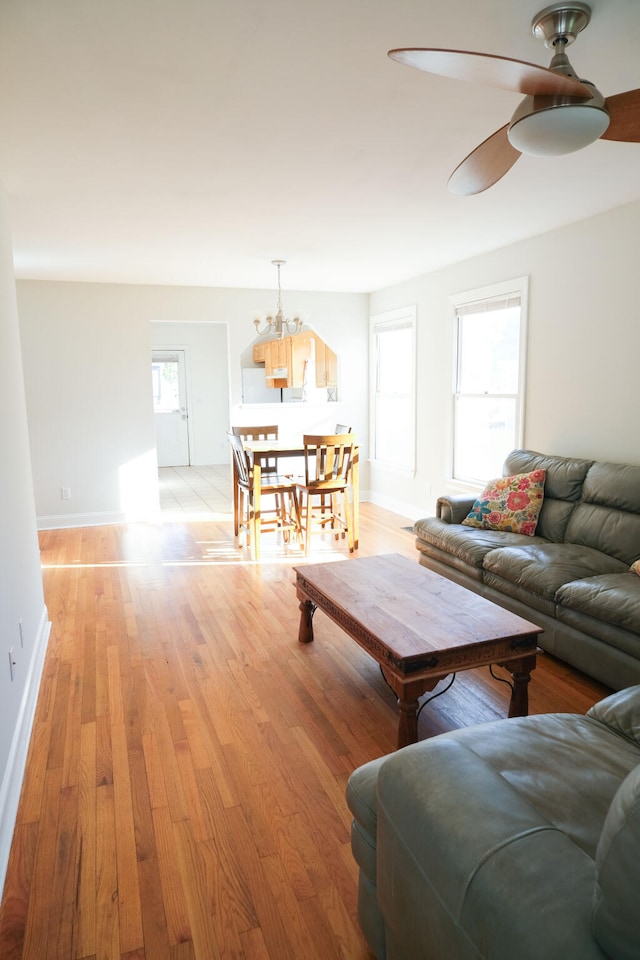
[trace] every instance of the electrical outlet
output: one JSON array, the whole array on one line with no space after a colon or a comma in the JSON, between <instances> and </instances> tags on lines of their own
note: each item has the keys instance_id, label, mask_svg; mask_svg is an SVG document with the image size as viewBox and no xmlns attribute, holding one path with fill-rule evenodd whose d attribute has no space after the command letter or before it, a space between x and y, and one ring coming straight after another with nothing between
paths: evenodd
<instances>
[{"instance_id":1,"label":"electrical outlet","mask_svg":"<svg viewBox=\"0 0 640 960\"><path fill-rule=\"evenodd\" d=\"M14 655L14 649L15 648L11 647L8 654L9 658L10 680L13 682L15 674L16 663Z\"/></svg>"},{"instance_id":2,"label":"electrical outlet","mask_svg":"<svg viewBox=\"0 0 640 960\"><path fill-rule=\"evenodd\" d=\"M64 500L70 500L71 498L71 492L70 487L61 487L61 498Z\"/></svg>"}]
</instances>

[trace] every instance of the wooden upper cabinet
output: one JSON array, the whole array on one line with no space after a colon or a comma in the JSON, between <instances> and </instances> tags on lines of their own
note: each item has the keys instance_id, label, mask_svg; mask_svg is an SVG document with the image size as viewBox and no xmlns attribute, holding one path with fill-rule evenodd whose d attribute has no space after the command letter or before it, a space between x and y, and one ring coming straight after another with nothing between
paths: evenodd
<instances>
[{"instance_id":1,"label":"wooden upper cabinet","mask_svg":"<svg viewBox=\"0 0 640 960\"><path fill-rule=\"evenodd\" d=\"M318 340L316 346L316 385L319 387L325 386L330 387L337 387L337 355L322 341Z\"/></svg>"},{"instance_id":2,"label":"wooden upper cabinet","mask_svg":"<svg viewBox=\"0 0 640 960\"><path fill-rule=\"evenodd\" d=\"M253 363L265 363L266 342L260 342L253 345Z\"/></svg>"},{"instance_id":3,"label":"wooden upper cabinet","mask_svg":"<svg viewBox=\"0 0 640 960\"><path fill-rule=\"evenodd\" d=\"M291 379L289 386L295 388L302 388L304 383L305 366L311 355L311 345L316 336L313 333L304 331L298 335L290 338L292 342L292 364Z\"/></svg>"},{"instance_id":4,"label":"wooden upper cabinet","mask_svg":"<svg viewBox=\"0 0 640 960\"><path fill-rule=\"evenodd\" d=\"M316 387L337 387L337 355L312 331L304 331L297 335L256 343L253 347L253 362L258 363L265 363L265 376L267 386L277 388L302 388L304 383L305 366L311 355L313 342L315 346Z\"/></svg>"},{"instance_id":5,"label":"wooden upper cabinet","mask_svg":"<svg viewBox=\"0 0 640 960\"><path fill-rule=\"evenodd\" d=\"M291 337L281 338L265 342L265 374L267 386L281 388L290 386L291 370Z\"/></svg>"}]
</instances>

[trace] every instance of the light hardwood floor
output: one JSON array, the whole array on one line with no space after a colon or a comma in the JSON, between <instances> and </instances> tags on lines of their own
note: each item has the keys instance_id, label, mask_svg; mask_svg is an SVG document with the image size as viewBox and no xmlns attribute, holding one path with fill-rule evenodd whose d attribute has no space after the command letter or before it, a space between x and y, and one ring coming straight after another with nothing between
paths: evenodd
<instances>
[{"instance_id":1,"label":"light hardwood floor","mask_svg":"<svg viewBox=\"0 0 640 960\"><path fill-rule=\"evenodd\" d=\"M357 871L350 852L350 816L344 799L346 779L357 765L394 749L397 723L394 700L372 659L318 611L313 645L297 643L299 613L291 568L305 560L273 535L264 535L264 561L253 565L234 541L230 520L113 526L43 532L41 542L46 601L53 622L0 916L1 960L87 960L97 958L136 960L245 960L364 960L368 955L356 921ZM481 670L464 674L420 715L420 736L505 715L509 689ZM584 710L609 691L543 655L530 685L530 711ZM402 518L363 503L359 555L399 551L417 561L413 538ZM318 536L309 561L351 561L345 547Z\"/></svg>"}]
</instances>

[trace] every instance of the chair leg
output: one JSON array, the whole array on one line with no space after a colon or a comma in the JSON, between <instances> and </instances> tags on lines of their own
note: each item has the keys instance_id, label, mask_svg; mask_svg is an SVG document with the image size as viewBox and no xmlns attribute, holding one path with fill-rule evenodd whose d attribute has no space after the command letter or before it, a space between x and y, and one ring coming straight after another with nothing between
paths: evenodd
<instances>
[{"instance_id":1,"label":"chair leg","mask_svg":"<svg viewBox=\"0 0 640 960\"><path fill-rule=\"evenodd\" d=\"M311 534L313 515L313 511L311 501L311 494L307 492L306 503L306 515L305 520L306 524L305 541L305 556L309 556L310 550Z\"/></svg>"},{"instance_id":2,"label":"chair leg","mask_svg":"<svg viewBox=\"0 0 640 960\"><path fill-rule=\"evenodd\" d=\"M295 519L294 525L295 529L295 533L300 543L302 549L304 546L304 540L302 528L302 520L300 506L296 490L294 489L290 496L293 507L293 515Z\"/></svg>"},{"instance_id":3,"label":"chair leg","mask_svg":"<svg viewBox=\"0 0 640 960\"><path fill-rule=\"evenodd\" d=\"M238 492L238 531L236 535L238 538L238 547L243 546L240 542L240 535L244 533L244 538L245 546L249 541L249 515L248 502L245 491L241 489Z\"/></svg>"},{"instance_id":4,"label":"chair leg","mask_svg":"<svg viewBox=\"0 0 640 960\"><path fill-rule=\"evenodd\" d=\"M248 505L249 519L248 525L249 531L249 542L251 559L258 561L260 558L260 526L261 522L260 518L256 513L252 497L248 495Z\"/></svg>"},{"instance_id":5,"label":"chair leg","mask_svg":"<svg viewBox=\"0 0 640 960\"><path fill-rule=\"evenodd\" d=\"M277 522L280 528L282 529L283 539L285 543L289 541L289 534L286 503L284 493L279 493L275 495L276 507Z\"/></svg>"},{"instance_id":6,"label":"chair leg","mask_svg":"<svg viewBox=\"0 0 640 960\"><path fill-rule=\"evenodd\" d=\"M347 531L349 553L354 553L354 539L352 518L349 501L348 492L346 487L342 492L344 503L345 519ZM343 532L343 538L344 536L344 530Z\"/></svg>"},{"instance_id":7,"label":"chair leg","mask_svg":"<svg viewBox=\"0 0 640 960\"><path fill-rule=\"evenodd\" d=\"M234 536L237 538L239 534L242 516L241 510L242 510L242 493L237 484L234 487Z\"/></svg>"}]
</instances>

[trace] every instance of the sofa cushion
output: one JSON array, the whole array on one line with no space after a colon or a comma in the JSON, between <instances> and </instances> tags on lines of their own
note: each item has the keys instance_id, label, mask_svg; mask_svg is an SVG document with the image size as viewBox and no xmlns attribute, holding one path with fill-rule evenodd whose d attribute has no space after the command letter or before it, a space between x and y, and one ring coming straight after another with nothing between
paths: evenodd
<instances>
[{"instance_id":1,"label":"sofa cushion","mask_svg":"<svg viewBox=\"0 0 640 960\"><path fill-rule=\"evenodd\" d=\"M543 469L546 473L544 500L538 521L537 534L554 542L561 542L564 538L566 527L575 505L581 499L584 480L594 461L541 454L535 451L517 449L509 454L504 465L505 475Z\"/></svg>"},{"instance_id":2,"label":"sofa cushion","mask_svg":"<svg viewBox=\"0 0 640 960\"><path fill-rule=\"evenodd\" d=\"M634 685L612 694L596 703L587 711L587 717L594 719L636 744L640 745L640 685Z\"/></svg>"},{"instance_id":3,"label":"sofa cushion","mask_svg":"<svg viewBox=\"0 0 640 960\"><path fill-rule=\"evenodd\" d=\"M628 513L640 515L640 465L636 465L601 462L595 462L589 469L583 485L582 499L587 502L605 506Z\"/></svg>"},{"instance_id":4,"label":"sofa cushion","mask_svg":"<svg viewBox=\"0 0 640 960\"><path fill-rule=\"evenodd\" d=\"M567 541L592 547L630 564L640 557L640 466L606 463L595 463L590 467L584 482L581 501L572 513L564 536Z\"/></svg>"},{"instance_id":5,"label":"sofa cushion","mask_svg":"<svg viewBox=\"0 0 640 960\"><path fill-rule=\"evenodd\" d=\"M640 955L640 925L638 921L638 864L640 860L640 764L624 780L613 799L605 821L596 853L596 879L593 915L594 935L599 944L612 960L636 960Z\"/></svg>"},{"instance_id":6,"label":"sofa cushion","mask_svg":"<svg viewBox=\"0 0 640 960\"><path fill-rule=\"evenodd\" d=\"M487 554L484 560L484 569L505 581L517 584L520 588L553 601L559 588L567 582L601 574L626 572L627 568L623 563L594 549L573 544L566 544L538 542L523 546L512 546L494 550Z\"/></svg>"},{"instance_id":7,"label":"sofa cushion","mask_svg":"<svg viewBox=\"0 0 640 960\"><path fill-rule=\"evenodd\" d=\"M555 599L560 604L568 608L580 611L606 623L610 623L640 634L640 578L627 571L623 573L606 574L572 581L564 584L557 590Z\"/></svg>"},{"instance_id":8,"label":"sofa cushion","mask_svg":"<svg viewBox=\"0 0 640 960\"><path fill-rule=\"evenodd\" d=\"M545 489L545 496L565 501L576 502L581 498L583 484L588 471L594 461L542 454L535 451L518 449L511 452L507 457L505 463L505 471L510 474L528 472L540 469L544 469L546 474Z\"/></svg>"},{"instance_id":9,"label":"sofa cushion","mask_svg":"<svg viewBox=\"0 0 640 960\"><path fill-rule=\"evenodd\" d=\"M540 538L533 538L520 534L466 527L461 524L450 524L437 518L424 518L415 523L414 532L419 541L432 545L471 566L481 569L485 555L494 549L505 546L515 546L537 542Z\"/></svg>"},{"instance_id":10,"label":"sofa cushion","mask_svg":"<svg viewBox=\"0 0 640 960\"><path fill-rule=\"evenodd\" d=\"M560 658L578 666L590 675L611 687L619 689L630 683L637 683L640 678L640 639L638 633L593 617L588 614L557 603L556 608L556 621L575 632L572 639L562 630L563 646L549 650ZM613 667L613 659L607 650L610 646L630 658L621 672L617 672L612 676L608 674L605 664ZM599 656L594 658L594 648L589 649L584 641L590 637L595 643ZM579 658L576 665L577 654Z\"/></svg>"},{"instance_id":11,"label":"sofa cushion","mask_svg":"<svg viewBox=\"0 0 640 960\"><path fill-rule=\"evenodd\" d=\"M528 473L524 473L491 480L482 493L475 501L471 510L466 518L461 521L463 525L479 528L517 533L532 536L535 532L544 494L545 470L538 470Z\"/></svg>"},{"instance_id":12,"label":"sofa cushion","mask_svg":"<svg viewBox=\"0 0 640 960\"><path fill-rule=\"evenodd\" d=\"M616 558L628 566L637 559L640 551L640 514L629 513L597 504L583 502L577 505L573 511L566 528L565 537L566 542L591 547Z\"/></svg>"}]
</instances>

